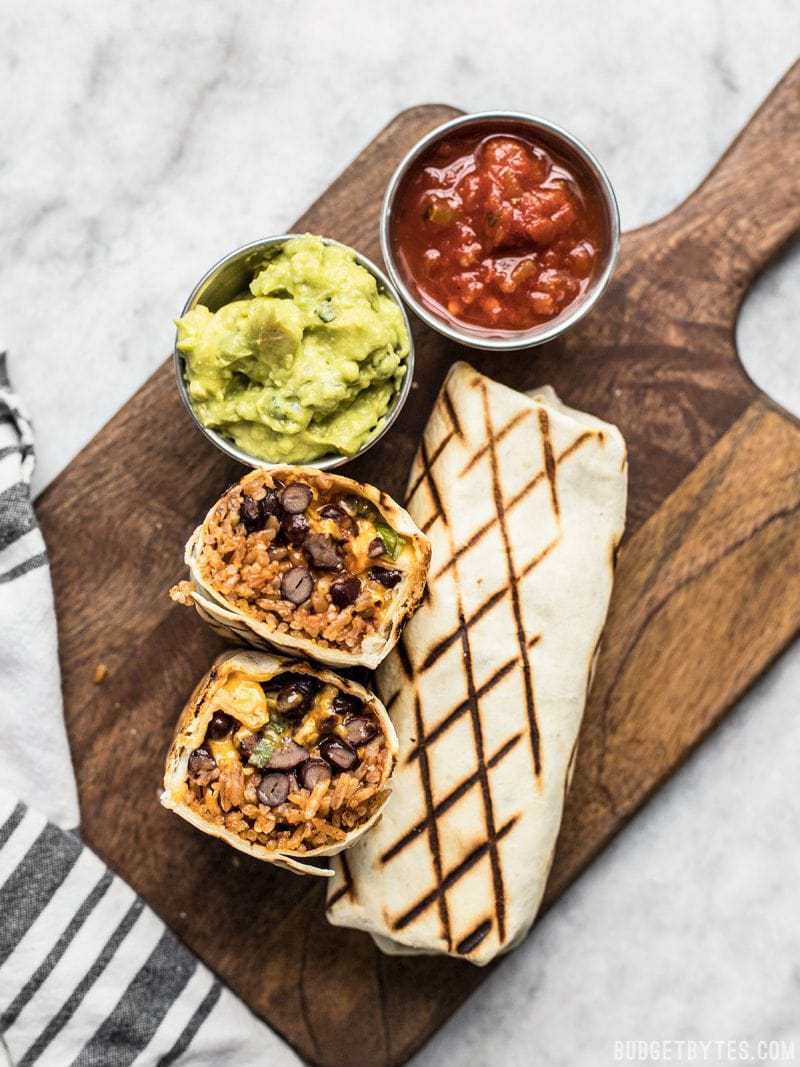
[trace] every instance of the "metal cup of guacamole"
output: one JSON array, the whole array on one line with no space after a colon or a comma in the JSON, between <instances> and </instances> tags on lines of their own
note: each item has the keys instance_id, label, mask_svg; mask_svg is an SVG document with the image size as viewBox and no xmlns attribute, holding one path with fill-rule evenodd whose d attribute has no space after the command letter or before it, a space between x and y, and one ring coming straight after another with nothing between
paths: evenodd
<instances>
[{"instance_id":1,"label":"metal cup of guacamole","mask_svg":"<svg viewBox=\"0 0 800 1067\"><path fill-rule=\"evenodd\" d=\"M252 242L230 253L213 266L195 286L178 320L174 355L178 387L185 406L205 436L228 455L251 467L305 463L326 470L345 464L375 444L394 422L410 392L414 362L413 341L406 312L392 283L374 263L351 248L325 237L289 234Z\"/></svg>"}]
</instances>

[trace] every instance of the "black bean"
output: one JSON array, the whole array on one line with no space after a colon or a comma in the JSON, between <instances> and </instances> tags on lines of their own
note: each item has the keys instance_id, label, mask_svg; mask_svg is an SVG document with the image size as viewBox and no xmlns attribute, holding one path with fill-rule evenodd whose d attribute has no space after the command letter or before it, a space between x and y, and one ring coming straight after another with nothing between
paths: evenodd
<instances>
[{"instance_id":1,"label":"black bean","mask_svg":"<svg viewBox=\"0 0 800 1067\"><path fill-rule=\"evenodd\" d=\"M384 555L385 551L384 543L380 537L375 537L370 543L368 547L367 554L370 559L376 559Z\"/></svg>"},{"instance_id":2,"label":"black bean","mask_svg":"<svg viewBox=\"0 0 800 1067\"><path fill-rule=\"evenodd\" d=\"M281 583L281 593L283 598L296 605L300 605L309 599L314 589L314 581L309 571L304 567L294 567L284 574Z\"/></svg>"},{"instance_id":3,"label":"black bean","mask_svg":"<svg viewBox=\"0 0 800 1067\"><path fill-rule=\"evenodd\" d=\"M326 781L330 780L332 773L330 767L322 760L310 759L303 766L300 771L300 778L303 787L312 790L321 781Z\"/></svg>"},{"instance_id":4,"label":"black bean","mask_svg":"<svg viewBox=\"0 0 800 1067\"><path fill-rule=\"evenodd\" d=\"M351 516L346 513L341 507L335 504L329 504L320 509L319 514L321 518L335 521L341 533L347 536L354 536L358 533L358 529L357 525Z\"/></svg>"},{"instance_id":5,"label":"black bean","mask_svg":"<svg viewBox=\"0 0 800 1067\"><path fill-rule=\"evenodd\" d=\"M320 735L324 736L332 734L336 728L339 721L336 715L328 715L317 721L317 728Z\"/></svg>"},{"instance_id":6,"label":"black bean","mask_svg":"<svg viewBox=\"0 0 800 1067\"><path fill-rule=\"evenodd\" d=\"M331 519L339 522L346 514L337 504L328 504L319 509L320 518Z\"/></svg>"},{"instance_id":7,"label":"black bean","mask_svg":"<svg viewBox=\"0 0 800 1067\"><path fill-rule=\"evenodd\" d=\"M369 570L369 577L373 580L378 582L386 588L393 588L402 580L402 572L396 569L391 569L374 567Z\"/></svg>"},{"instance_id":8,"label":"black bean","mask_svg":"<svg viewBox=\"0 0 800 1067\"><path fill-rule=\"evenodd\" d=\"M305 547L314 566L321 569L338 570L342 568L342 559L340 550L333 540L329 536L322 534L310 534L305 541Z\"/></svg>"},{"instance_id":9,"label":"black bean","mask_svg":"<svg viewBox=\"0 0 800 1067\"><path fill-rule=\"evenodd\" d=\"M303 544L309 532L309 524L305 514L292 514L287 516L282 520L281 527L289 543L295 546L299 546Z\"/></svg>"},{"instance_id":10,"label":"black bean","mask_svg":"<svg viewBox=\"0 0 800 1067\"><path fill-rule=\"evenodd\" d=\"M248 534L263 529L265 518L262 514L259 503L249 496L245 496L240 506L240 519Z\"/></svg>"},{"instance_id":11,"label":"black bean","mask_svg":"<svg viewBox=\"0 0 800 1067\"><path fill-rule=\"evenodd\" d=\"M374 738L378 733L377 725L370 719L363 717L353 717L346 722L344 726L348 742L355 747L365 744Z\"/></svg>"},{"instance_id":12,"label":"black bean","mask_svg":"<svg viewBox=\"0 0 800 1067\"><path fill-rule=\"evenodd\" d=\"M351 577L339 579L331 584L330 589L330 598L334 605L341 608L347 607L355 602L361 591L361 583L357 577L351 576Z\"/></svg>"},{"instance_id":13,"label":"black bean","mask_svg":"<svg viewBox=\"0 0 800 1067\"><path fill-rule=\"evenodd\" d=\"M299 766L308 759L308 753L306 749L293 741L289 741L284 747L273 753L266 766L270 770L290 771Z\"/></svg>"},{"instance_id":14,"label":"black bean","mask_svg":"<svg viewBox=\"0 0 800 1067\"><path fill-rule=\"evenodd\" d=\"M290 779L288 774L277 772L265 774L257 788L257 796L259 801L266 806L274 807L284 802L287 798L290 791Z\"/></svg>"},{"instance_id":15,"label":"black bean","mask_svg":"<svg viewBox=\"0 0 800 1067\"><path fill-rule=\"evenodd\" d=\"M216 764L209 750L202 745L192 752L189 758L188 765L189 771L195 773L208 770L212 770Z\"/></svg>"},{"instance_id":16,"label":"black bean","mask_svg":"<svg viewBox=\"0 0 800 1067\"><path fill-rule=\"evenodd\" d=\"M363 707L362 701L358 698L348 693L339 691L334 698L331 705L331 709L335 714L342 715L352 715L361 711Z\"/></svg>"},{"instance_id":17,"label":"black bean","mask_svg":"<svg viewBox=\"0 0 800 1067\"><path fill-rule=\"evenodd\" d=\"M359 761L357 754L348 743L337 738L332 737L327 739L320 744L320 755L335 770L347 771L356 766Z\"/></svg>"},{"instance_id":18,"label":"black bean","mask_svg":"<svg viewBox=\"0 0 800 1067\"><path fill-rule=\"evenodd\" d=\"M312 695L318 691L322 684L317 678L312 675L293 671L285 671L273 677L268 683L264 683L264 687L282 687L290 684L294 685L310 695Z\"/></svg>"},{"instance_id":19,"label":"black bean","mask_svg":"<svg viewBox=\"0 0 800 1067\"><path fill-rule=\"evenodd\" d=\"M243 757L246 763L258 743L259 739L259 735L253 733L242 735L238 741L239 750Z\"/></svg>"},{"instance_id":20,"label":"black bean","mask_svg":"<svg viewBox=\"0 0 800 1067\"><path fill-rule=\"evenodd\" d=\"M213 715L207 729L207 737L214 740L218 740L226 736L231 730L233 726L233 719L228 715L222 712L217 711Z\"/></svg>"},{"instance_id":21,"label":"black bean","mask_svg":"<svg viewBox=\"0 0 800 1067\"><path fill-rule=\"evenodd\" d=\"M265 496L260 502L260 510L265 519L270 516L279 516L281 513L281 503L279 493L274 489L268 489Z\"/></svg>"},{"instance_id":22,"label":"black bean","mask_svg":"<svg viewBox=\"0 0 800 1067\"><path fill-rule=\"evenodd\" d=\"M309 486L301 482L294 482L285 487L280 496L281 503L284 510L290 514L298 514L304 512L312 500L312 491Z\"/></svg>"},{"instance_id":23,"label":"black bean","mask_svg":"<svg viewBox=\"0 0 800 1067\"><path fill-rule=\"evenodd\" d=\"M302 712L309 706L311 695L307 688L291 683L282 687L277 694L276 701L278 711L282 714L291 716Z\"/></svg>"}]
</instances>

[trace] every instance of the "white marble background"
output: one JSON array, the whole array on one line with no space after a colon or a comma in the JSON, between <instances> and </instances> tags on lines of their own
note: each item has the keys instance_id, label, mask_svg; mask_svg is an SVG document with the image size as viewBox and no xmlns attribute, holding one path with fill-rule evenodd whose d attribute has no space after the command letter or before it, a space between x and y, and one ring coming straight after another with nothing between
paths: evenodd
<instances>
[{"instance_id":1,"label":"white marble background","mask_svg":"<svg viewBox=\"0 0 800 1067\"><path fill-rule=\"evenodd\" d=\"M472 111L495 106L539 112L562 123L588 142L605 162L620 196L624 227L632 228L670 209L695 186L793 59L800 43L800 10L795 0L644 2L498 0L480 5L450 0L312 0L77 3L66 0L4 0L0 55L5 93L0 121L0 344L10 349L14 379L34 412L39 442L38 488L43 488L164 358L172 342L171 320L194 282L216 257L243 241L284 229L396 111L414 103L442 100ZM800 1062L800 651L789 652L713 736L418 1057L415 1065L596 1065L614 1062L614 1041L629 1039L792 1039ZM745 305L738 334L744 360L755 379L784 404L800 412L798 349L800 258L796 247L763 278ZM295 1064L292 1051L268 1033L263 1062Z\"/></svg>"}]
</instances>

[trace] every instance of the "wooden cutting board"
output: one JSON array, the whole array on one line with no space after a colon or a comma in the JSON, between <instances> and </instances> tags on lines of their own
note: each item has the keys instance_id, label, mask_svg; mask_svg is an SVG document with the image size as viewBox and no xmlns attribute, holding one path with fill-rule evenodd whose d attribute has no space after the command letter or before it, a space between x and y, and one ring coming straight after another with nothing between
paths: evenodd
<instances>
[{"instance_id":1,"label":"wooden cutting board","mask_svg":"<svg viewBox=\"0 0 800 1067\"><path fill-rule=\"evenodd\" d=\"M630 445L630 500L628 524L603 650L582 733L578 763L547 894L550 904L677 766L796 634L800 625L800 426L759 391L740 366L733 337L738 308L754 276L800 226L800 64L790 71L700 188L670 216L624 236L617 274L599 306L564 339L528 353L489 355L466 351L416 324L417 372L413 396L392 432L349 472L402 497L407 471L438 387L450 362L460 357L520 390L550 382L566 401L618 424ZM172 606L165 591L182 573L182 545L199 517L241 470L205 443L182 410L169 363L163 366L42 495L38 508L51 556L59 622L67 722L80 790L84 838L143 895L190 947L308 1060L320 1065L380 1067L404 1062L487 975L468 964L447 959L383 957L366 935L329 927L324 920L322 886L272 869L203 836L160 808L157 801L164 754L181 705L221 644L192 612ZM293 228L331 235L378 259L378 211L387 180L397 161L420 136L456 112L429 105L399 114ZM92 685L99 661L111 668L105 684Z\"/></svg>"}]
</instances>

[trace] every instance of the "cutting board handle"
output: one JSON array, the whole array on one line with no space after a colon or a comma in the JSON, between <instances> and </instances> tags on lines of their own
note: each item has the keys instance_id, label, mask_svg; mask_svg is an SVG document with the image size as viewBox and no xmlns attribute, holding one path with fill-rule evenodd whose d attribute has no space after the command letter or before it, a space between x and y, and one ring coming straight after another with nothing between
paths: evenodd
<instances>
[{"instance_id":1,"label":"cutting board handle","mask_svg":"<svg viewBox=\"0 0 800 1067\"><path fill-rule=\"evenodd\" d=\"M691 244L691 263L707 277L716 277L730 289L735 310L753 279L765 265L800 228L800 59L790 69L769 95L699 188L669 216L658 223L668 228L674 242L677 226L684 251Z\"/></svg>"}]
</instances>

